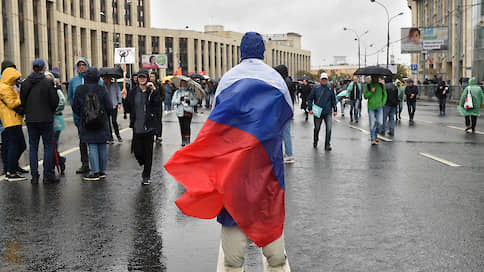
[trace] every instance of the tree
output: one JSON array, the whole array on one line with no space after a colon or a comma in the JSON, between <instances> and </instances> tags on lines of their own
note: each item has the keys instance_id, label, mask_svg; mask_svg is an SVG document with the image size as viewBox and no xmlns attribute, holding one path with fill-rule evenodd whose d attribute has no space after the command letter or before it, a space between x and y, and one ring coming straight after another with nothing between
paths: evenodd
<instances>
[{"instance_id":1,"label":"tree","mask_svg":"<svg viewBox=\"0 0 484 272\"><path fill-rule=\"evenodd\" d=\"M394 76L394 79L397 79L401 81L405 78L408 78L408 68L406 66L399 64L397 66L397 72Z\"/></svg>"},{"instance_id":2,"label":"tree","mask_svg":"<svg viewBox=\"0 0 484 272\"><path fill-rule=\"evenodd\" d=\"M300 70L296 72L296 79L303 76L308 76L313 78L313 80L317 79L318 76L316 74L316 76L314 75L310 72L302 70Z\"/></svg>"}]
</instances>

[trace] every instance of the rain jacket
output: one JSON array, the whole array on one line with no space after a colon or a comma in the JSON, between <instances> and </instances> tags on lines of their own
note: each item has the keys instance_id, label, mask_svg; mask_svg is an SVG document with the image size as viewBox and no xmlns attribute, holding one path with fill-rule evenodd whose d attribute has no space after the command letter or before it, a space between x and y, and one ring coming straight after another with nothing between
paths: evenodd
<instances>
[{"instance_id":1,"label":"rain jacket","mask_svg":"<svg viewBox=\"0 0 484 272\"><path fill-rule=\"evenodd\" d=\"M397 79L395 82L397 86L398 90L398 101L401 102L399 101L404 101L405 93L405 87L403 87L405 86L398 84L402 82Z\"/></svg>"},{"instance_id":2,"label":"rain jacket","mask_svg":"<svg viewBox=\"0 0 484 272\"><path fill-rule=\"evenodd\" d=\"M354 84L353 80L352 82L350 82L347 88L346 93L347 93L346 97L350 98L351 97L351 93L353 89ZM362 98L362 88L360 83L356 83L358 84L358 89L357 100L361 100Z\"/></svg>"},{"instance_id":3,"label":"rain jacket","mask_svg":"<svg viewBox=\"0 0 484 272\"><path fill-rule=\"evenodd\" d=\"M161 99L160 92L155 91L148 87L146 91L148 93L147 98L145 102L145 128L148 130L153 130L155 133L155 135L161 133ZM130 128L133 128L133 132L136 119L136 94L142 90L137 86L131 90L127 98L127 105L126 109L129 114L130 112Z\"/></svg>"},{"instance_id":4,"label":"rain jacket","mask_svg":"<svg viewBox=\"0 0 484 272\"><path fill-rule=\"evenodd\" d=\"M313 103L317 105L323 109L321 115L331 114L333 108L333 112L337 112L337 102L335 93L332 89L330 83L325 86L320 84L313 87L310 94L309 93L307 104L308 102L308 109L311 110Z\"/></svg>"},{"instance_id":5,"label":"rain jacket","mask_svg":"<svg viewBox=\"0 0 484 272\"><path fill-rule=\"evenodd\" d=\"M65 130L65 125L63 113L62 113L65 107L66 99L65 101L65 96L60 86L55 84L55 80L53 79L54 83L54 88L56 89L59 100L56 110L55 109L54 123L53 125L54 131L61 131ZM49 75L53 78L54 78L54 75L50 72L46 71L45 74L46 76Z\"/></svg>"},{"instance_id":6,"label":"rain jacket","mask_svg":"<svg viewBox=\"0 0 484 272\"><path fill-rule=\"evenodd\" d=\"M13 109L17 107L21 104L20 97L17 91L12 86L16 79L22 75L18 71L13 68L8 68L3 72L0 84L0 118L3 125L6 128L14 126L22 125L22 121L23 117L15 112Z\"/></svg>"},{"instance_id":7,"label":"rain jacket","mask_svg":"<svg viewBox=\"0 0 484 272\"><path fill-rule=\"evenodd\" d=\"M188 112L193 114L194 110L193 106L194 106L198 103L198 99L193 91L185 88L180 88L180 89L176 91L173 97L172 102L176 107L176 113L177 117L182 117L184 116L184 112ZM188 98L189 102L188 106L181 101L181 98L185 98L184 99Z\"/></svg>"},{"instance_id":8,"label":"rain jacket","mask_svg":"<svg viewBox=\"0 0 484 272\"><path fill-rule=\"evenodd\" d=\"M483 92L481 88L476 83L476 79L474 76L469 82L469 86L465 88L461 96L460 103L458 107L458 111L464 116L480 116L482 101L483 103ZM473 108L471 109L465 109L464 106L467 95L470 91L471 97L472 95Z\"/></svg>"},{"instance_id":9,"label":"rain jacket","mask_svg":"<svg viewBox=\"0 0 484 272\"><path fill-rule=\"evenodd\" d=\"M366 86L365 85L364 94L365 99L368 99L368 110L374 110L384 106L386 104L387 98L387 93L384 85L380 83L376 83L372 82ZM371 88L376 88L375 92L371 92Z\"/></svg>"},{"instance_id":10,"label":"rain jacket","mask_svg":"<svg viewBox=\"0 0 484 272\"><path fill-rule=\"evenodd\" d=\"M84 81L85 73L81 73L77 70L77 76L73 77L69 82L68 93L68 99L71 106L72 108L75 92L77 88L77 87L85 83ZM88 69L90 66L89 62L86 57L82 57L78 58L75 64L76 68L77 69L77 64L81 61L86 63ZM80 118L77 114L73 113L73 118L75 124L78 128L80 124ZM103 86L103 81L99 80L99 85Z\"/></svg>"},{"instance_id":11,"label":"rain jacket","mask_svg":"<svg viewBox=\"0 0 484 272\"><path fill-rule=\"evenodd\" d=\"M25 107L25 118L27 123L53 122L55 110L57 107L59 100L56 89L55 90L53 80L50 80L45 77L44 73L32 72L22 84L20 95L22 105Z\"/></svg>"}]
</instances>

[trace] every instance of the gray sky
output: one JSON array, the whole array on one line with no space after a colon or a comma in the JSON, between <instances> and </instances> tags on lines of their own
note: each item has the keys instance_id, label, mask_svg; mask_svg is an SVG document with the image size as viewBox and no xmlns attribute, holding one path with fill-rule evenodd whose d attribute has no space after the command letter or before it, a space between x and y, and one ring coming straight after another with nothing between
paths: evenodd
<instances>
[{"instance_id":1,"label":"gray sky","mask_svg":"<svg viewBox=\"0 0 484 272\"><path fill-rule=\"evenodd\" d=\"M364 64L364 47L374 43L374 47L367 50L367 55L374 54L367 57L367 65L376 64L377 60L376 50L386 47L387 33L387 16L384 8L367 0L247 0L240 1L226 0L207 0L199 1L187 0L167 1L151 0L152 14L151 18L152 27L160 28L183 29L188 25L191 30L202 31L205 24L217 24L224 25L225 30L241 32L254 31L264 34L295 32L302 35L302 48L311 51L312 65L331 64L334 56L347 56L348 62L358 64L357 50L358 46L353 32L343 31L343 27L351 28L360 33L370 30L367 34L361 38L361 63ZM411 26L411 12L405 0L377 0L387 7L391 17L403 11L404 15L397 17L390 22L390 42L400 40L400 28ZM390 44L390 54L394 54L397 63L410 64L410 54L400 54L400 42ZM386 50L379 53L379 63L386 63Z\"/></svg>"}]
</instances>

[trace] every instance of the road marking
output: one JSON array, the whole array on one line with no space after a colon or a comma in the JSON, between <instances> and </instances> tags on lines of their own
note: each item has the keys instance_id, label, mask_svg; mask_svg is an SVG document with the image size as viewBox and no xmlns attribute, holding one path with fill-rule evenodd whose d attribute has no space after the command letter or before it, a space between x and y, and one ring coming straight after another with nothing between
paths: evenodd
<instances>
[{"instance_id":1,"label":"road marking","mask_svg":"<svg viewBox=\"0 0 484 272\"><path fill-rule=\"evenodd\" d=\"M434 123L433 122L424 120L414 119L414 121L418 122L422 122L430 124ZM403 117L402 118L402 119L409 120L409 118Z\"/></svg>"},{"instance_id":2,"label":"road marking","mask_svg":"<svg viewBox=\"0 0 484 272\"><path fill-rule=\"evenodd\" d=\"M349 125L349 127L355 129L359 130L364 133L368 135L370 135L370 132L363 129L362 128L351 125Z\"/></svg>"},{"instance_id":3,"label":"road marking","mask_svg":"<svg viewBox=\"0 0 484 272\"><path fill-rule=\"evenodd\" d=\"M427 153L420 152L419 154L426 157L434 160L446 165L453 167L459 167L462 165L457 164L441 158L435 156Z\"/></svg>"},{"instance_id":4,"label":"road marking","mask_svg":"<svg viewBox=\"0 0 484 272\"><path fill-rule=\"evenodd\" d=\"M465 128L463 128L452 126L448 126L446 127L452 128L458 130L465 131ZM475 134L479 134L484 135L484 132L476 131L475 130Z\"/></svg>"}]
</instances>

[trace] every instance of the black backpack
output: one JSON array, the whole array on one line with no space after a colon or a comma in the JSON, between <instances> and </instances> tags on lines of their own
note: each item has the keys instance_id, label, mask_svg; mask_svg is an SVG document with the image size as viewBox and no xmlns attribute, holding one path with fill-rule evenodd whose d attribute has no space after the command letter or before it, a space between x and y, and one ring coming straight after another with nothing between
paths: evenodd
<instances>
[{"instance_id":1,"label":"black backpack","mask_svg":"<svg viewBox=\"0 0 484 272\"><path fill-rule=\"evenodd\" d=\"M92 92L87 92L86 94L81 117L84 127L89 130L95 130L103 128L105 125L105 112L103 106L100 101L98 94L98 89L96 89Z\"/></svg>"}]
</instances>

